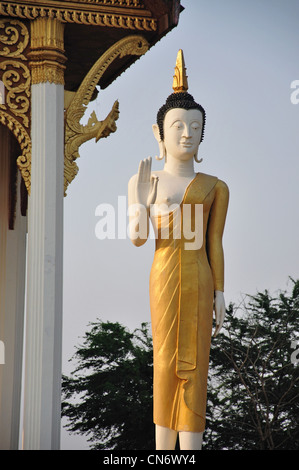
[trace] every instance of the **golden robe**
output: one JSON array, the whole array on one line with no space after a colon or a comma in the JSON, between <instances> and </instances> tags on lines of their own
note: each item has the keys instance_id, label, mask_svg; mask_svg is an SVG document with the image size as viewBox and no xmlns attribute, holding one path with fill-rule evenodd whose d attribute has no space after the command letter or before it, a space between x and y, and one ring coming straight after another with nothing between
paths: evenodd
<instances>
[{"instance_id":1,"label":"golden robe","mask_svg":"<svg viewBox=\"0 0 299 470\"><path fill-rule=\"evenodd\" d=\"M213 317L214 290L224 291L224 264L222 244L222 238L228 203L228 189L225 183L213 176L198 173L186 189L181 205L180 238L175 234L177 219L172 211L169 217L159 216L157 221L156 248L150 275L150 301L154 354L154 423L178 431L203 432L205 427L208 370ZM191 206L191 230L202 230L203 242L199 249L185 249L190 240L184 238L183 223L186 204ZM203 204L203 215L200 226L195 227L195 204ZM161 235L165 219L169 230L169 238Z\"/></svg>"}]
</instances>

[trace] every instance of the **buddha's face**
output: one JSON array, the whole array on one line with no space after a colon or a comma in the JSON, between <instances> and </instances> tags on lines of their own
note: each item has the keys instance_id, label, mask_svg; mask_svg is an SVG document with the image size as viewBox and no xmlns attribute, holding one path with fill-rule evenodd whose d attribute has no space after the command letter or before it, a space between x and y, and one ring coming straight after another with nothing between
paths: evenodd
<instances>
[{"instance_id":1,"label":"buddha's face","mask_svg":"<svg viewBox=\"0 0 299 470\"><path fill-rule=\"evenodd\" d=\"M185 110L181 108L174 108L167 112L164 119L164 143L167 156L171 155L174 158L182 160L187 160L193 157L196 153L201 140L203 124L203 117L201 112L197 109Z\"/></svg>"}]
</instances>

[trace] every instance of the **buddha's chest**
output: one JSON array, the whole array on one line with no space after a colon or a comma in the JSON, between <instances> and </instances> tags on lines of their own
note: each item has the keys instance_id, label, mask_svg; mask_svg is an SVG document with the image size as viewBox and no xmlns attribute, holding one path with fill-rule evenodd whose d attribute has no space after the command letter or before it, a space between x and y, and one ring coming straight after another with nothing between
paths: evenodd
<instances>
[{"instance_id":1,"label":"buddha's chest","mask_svg":"<svg viewBox=\"0 0 299 470\"><path fill-rule=\"evenodd\" d=\"M170 207L171 206L179 205L183 202L188 188L193 179L193 178L172 178L159 177L156 200L155 204L162 205Z\"/></svg>"}]
</instances>

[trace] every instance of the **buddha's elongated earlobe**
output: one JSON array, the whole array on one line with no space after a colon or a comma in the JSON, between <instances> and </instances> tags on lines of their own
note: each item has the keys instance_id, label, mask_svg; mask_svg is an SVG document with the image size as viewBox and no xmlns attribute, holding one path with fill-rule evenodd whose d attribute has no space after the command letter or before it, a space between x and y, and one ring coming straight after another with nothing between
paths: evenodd
<instances>
[{"instance_id":1,"label":"buddha's elongated earlobe","mask_svg":"<svg viewBox=\"0 0 299 470\"><path fill-rule=\"evenodd\" d=\"M158 144L159 146L160 155L155 157L157 161L158 160L163 160L165 156L165 152L166 153L164 144L162 140L159 140Z\"/></svg>"},{"instance_id":2,"label":"buddha's elongated earlobe","mask_svg":"<svg viewBox=\"0 0 299 470\"><path fill-rule=\"evenodd\" d=\"M203 158L199 159L198 158L198 152L196 152L195 156L194 154L194 159L197 163L201 163L203 160Z\"/></svg>"},{"instance_id":3,"label":"buddha's elongated earlobe","mask_svg":"<svg viewBox=\"0 0 299 470\"><path fill-rule=\"evenodd\" d=\"M163 160L164 157L166 157L166 151L164 143L160 136L159 128L157 124L153 124L152 128L153 130L154 135L158 143L160 155L155 157L157 161L158 160Z\"/></svg>"}]
</instances>

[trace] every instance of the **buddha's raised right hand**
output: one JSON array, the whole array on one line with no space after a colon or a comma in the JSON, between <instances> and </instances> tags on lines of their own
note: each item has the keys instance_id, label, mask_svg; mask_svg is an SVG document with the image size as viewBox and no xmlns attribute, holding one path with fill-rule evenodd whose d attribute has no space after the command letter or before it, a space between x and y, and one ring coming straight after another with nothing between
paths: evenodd
<instances>
[{"instance_id":1,"label":"buddha's raised right hand","mask_svg":"<svg viewBox=\"0 0 299 470\"><path fill-rule=\"evenodd\" d=\"M136 186L136 202L144 206L148 210L152 204L154 204L156 199L157 193L157 187L159 179L158 176L151 174L151 167L152 159L153 158L149 157L140 161L137 177Z\"/></svg>"}]
</instances>

